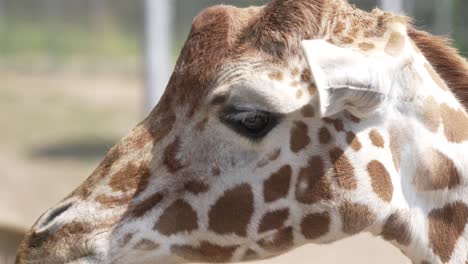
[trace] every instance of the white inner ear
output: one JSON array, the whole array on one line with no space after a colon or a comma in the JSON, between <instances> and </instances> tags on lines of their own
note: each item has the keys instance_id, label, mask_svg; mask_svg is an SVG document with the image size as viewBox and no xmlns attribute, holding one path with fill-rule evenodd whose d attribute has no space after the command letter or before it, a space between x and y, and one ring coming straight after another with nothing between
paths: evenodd
<instances>
[{"instance_id":1,"label":"white inner ear","mask_svg":"<svg viewBox=\"0 0 468 264\"><path fill-rule=\"evenodd\" d=\"M370 115L376 111L384 102L391 89L390 67L385 66L389 64L383 62L384 58L371 58L349 48L341 48L331 44L323 40L307 40L302 43L305 56L313 75L320 99L320 108L322 117L329 117L345 110L359 117L365 117Z\"/></svg>"}]
</instances>

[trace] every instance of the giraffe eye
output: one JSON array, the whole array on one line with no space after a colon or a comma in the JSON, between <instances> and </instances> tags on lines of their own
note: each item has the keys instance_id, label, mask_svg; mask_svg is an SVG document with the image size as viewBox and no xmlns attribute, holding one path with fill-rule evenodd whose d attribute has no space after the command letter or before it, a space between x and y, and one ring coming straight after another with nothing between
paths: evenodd
<instances>
[{"instance_id":1,"label":"giraffe eye","mask_svg":"<svg viewBox=\"0 0 468 264\"><path fill-rule=\"evenodd\" d=\"M229 107L223 111L221 117L221 121L233 129L238 133L244 136L254 139L259 139L267 135L276 125L278 121L277 115L264 111L256 109L243 108Z\"/></svg>"}]
</instances>

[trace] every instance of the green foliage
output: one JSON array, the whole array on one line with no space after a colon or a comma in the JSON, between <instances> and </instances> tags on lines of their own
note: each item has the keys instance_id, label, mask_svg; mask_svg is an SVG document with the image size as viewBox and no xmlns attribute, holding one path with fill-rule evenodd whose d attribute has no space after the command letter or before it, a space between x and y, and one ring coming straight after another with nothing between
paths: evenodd
<instances>
[{"instance_id":1,"label":"green foliage","mask_svg":"<svg viewBox=\"0 0 468 264\"><path fill-rule=\"evenodd\" d=\"M78 4L82 1L55 1L54 5L45 6L47 1L41 0L0 0L5 2L6 9L2 11L0 6L0 64L15 62L27 63L49 61L56 63L66 63L77 59L90 62L97 61L108 61L112 62L127 61L135 62L142 58L144 27L144 1L110 0L83 0L86 4ZM240 6L259 5L264 3L268 0L174 0L173 49L173 59L177 57L190 28L193 18L199 11L208 6L221 3ZM446 34L452 34L456 41L456 45L464 55L468 55L468 18L465 14L468 9L468 0L445 0L453 2L453 30ZM431 1L423 0L414 0L416 5L413 11L416 24L427 30L431 30L434 18L434 6ZM375 0L349 0L361 8L372 9L376 4Z\"/></svg>"},{"instance_id":2,"label":"green foliage","mask_svg":"<svg viewBox=\"0 0 468 264\"><path fill-rule=\"evenodd\" d=\"M453 0L454 16L453 14L454 31L453 33L456 41L456 45L460 50L461 54L468 58L468 18L466 15L468 8L468 1L464 0Z\"/></svg>"}]
</instances>

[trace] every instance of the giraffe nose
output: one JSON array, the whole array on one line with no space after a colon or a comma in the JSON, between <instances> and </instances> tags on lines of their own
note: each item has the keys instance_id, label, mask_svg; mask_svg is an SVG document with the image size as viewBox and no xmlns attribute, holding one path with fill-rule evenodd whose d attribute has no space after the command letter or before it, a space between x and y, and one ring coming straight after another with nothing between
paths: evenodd
<instances>
[{"instance_id":1,"label":"giraffe nose","mask_svg":"<svg viewBox=\"0 0 468 264\"><path fill-rule=\"evenodd\" d=\"M38 221L35 226L36 233L40 233L41 231L45 231L52 226L53 226L55 221L73 206L73 202L67 202L69 203L62 204L56 207L51 209L44 214Z\"/></svg>"},{"instance_id":2,"label":"giraffe nose","mask_svg":"<svg viewBox=\"0 0 468 264\"><path fill-rule=\"evenodd\" d=\"M79 213L77 210L78 204L71 201L62 203L43 214L27 234L18 249L16 264L34 264L45 263L56 264L73 262L86 257L89 258L94 255L94 248L86 236L91 228L83 223L74 220Z\"/></svg>"},{"instance_id":3,"label":"giraffe nose","mask_svg":"<svg viewBox=\"0 0 468 264\"><path fill-rule=\"evenodd\" d=\"M59 205L47 211L37 222L31 231L29 238L29 246L32 248L38 248L48 239L50 235L52 235L57 228L56 222L59 218L61 216L73 206L73 202L69 202L64 204Z\"/></svg>"}]
</instances>

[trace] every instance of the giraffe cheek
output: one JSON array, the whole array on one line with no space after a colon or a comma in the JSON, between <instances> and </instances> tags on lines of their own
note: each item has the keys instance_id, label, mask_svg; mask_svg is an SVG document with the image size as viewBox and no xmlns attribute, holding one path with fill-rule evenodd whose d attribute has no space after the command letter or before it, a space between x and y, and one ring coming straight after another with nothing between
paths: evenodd
<instances>
[{"instance_id":1,"label":"giraffe cheek","mask_svg":"<svg viewBox=\"0 0 468 264\"><path fill-rule=\"evenodd\" d=\"M295 194L296 198L300 203L307 204L313 204L320 201L332 199L332 189L330 181L327 177L325 171L324 164L322 158L318 156L315 156L310 158L307 165L300 170L297 182L295 189Z\"/></svg>"},{"instance_id":2,"label":"giraffe cheek","mask_svg":"<svg viewBox=\"0 0 468 264\"><path fill-rule=\"evenodd\" d=\"M175 254L187 260L201 262L208 262L217 263L228 262L232 257L234 253L238 246L223 246L212 244L214 243L203 241L198 247L186 245L176 245L171 247L171 251Z\"/></svg>"},{"instance_id":3,"label":"giraffe cheek","mask_svg":"<svg viewBox=\"0 0 468 264\"><path fill-rule=\"evenodd\" d=\"M317 239L325 235L329 232L331 220L329 214L325 212L326 213L312 214L308 215L302 219L301 226L301 231L305 238L312 240Z\"/></svg>"},{"instance_id":4,"label":"giraffe cheek","mask_svg":"<svg viewBox=\"0 0 468 264\"><path fill-rule=\"evenodd\" d=\"M219 198L209 211L209 229L216 233L223 235L226 234L235 234L244 238L247 234L247 228L253 215L254 209L254 195L251 188L248 184L242 184L225 192L223 196Z\"/></svg>"},{"instance_id":5,"label":"giraffe cheek","mask_svg":"<svg viewBox=\"0 0 468 264\"><path fill-rule=\"evenodd\" d=\"M166 209L154 226L153 229L158 231L161 234L165 236L169 236L183 232L190 232L196 230L198 227L198 217L196 211L188 203L183 200L178 200L175 202Z\"/></svg>"}]
</instances>

